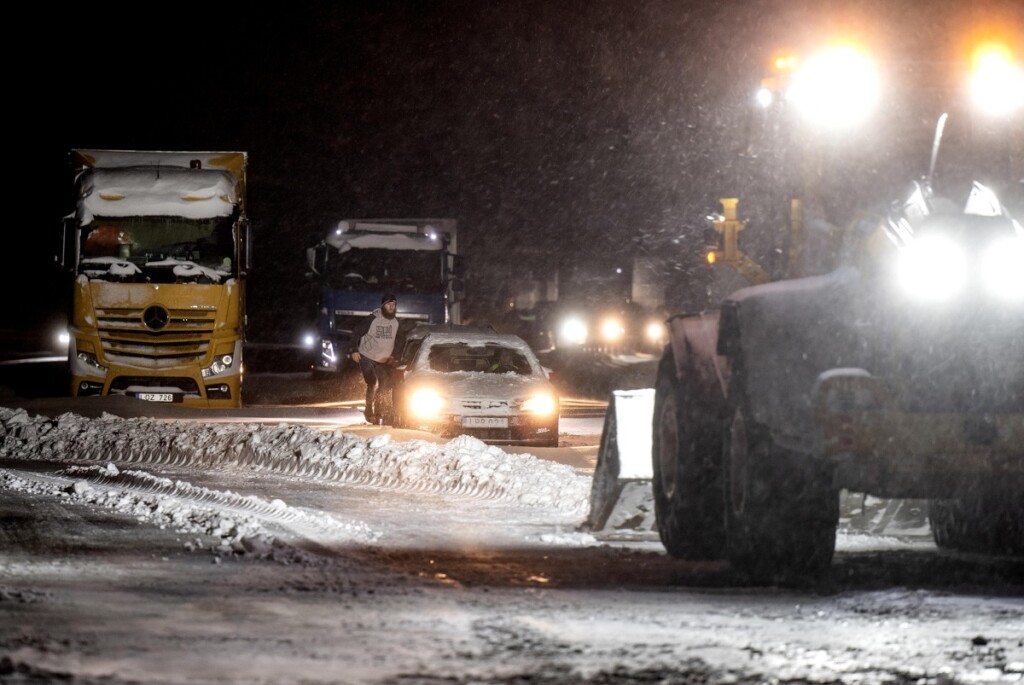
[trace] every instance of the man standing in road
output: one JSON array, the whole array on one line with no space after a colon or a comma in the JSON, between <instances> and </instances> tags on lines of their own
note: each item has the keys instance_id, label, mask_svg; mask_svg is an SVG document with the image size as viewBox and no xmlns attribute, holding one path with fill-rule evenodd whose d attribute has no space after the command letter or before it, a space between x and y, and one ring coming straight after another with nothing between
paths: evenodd
<instances>
[{"instance_id":1,"label":"man standing in road","mask_svg":"<svg viewBox=\"0 0 1024 685\"><path fill-rule=\"evenodd\" d=\"M375 424L382 418L380 414L381 404L379 400L381 393L390 391L390 367L395 364L394 352L401 347L396 345L400 330L399 321L396 316L397 306L397 299L395 295L388 293L383 296L380 307L367 316L356 325L352 332L350 358L359 365L367 387L366 392L364 416L369 423Z\"/></svg>"}]
</instances>

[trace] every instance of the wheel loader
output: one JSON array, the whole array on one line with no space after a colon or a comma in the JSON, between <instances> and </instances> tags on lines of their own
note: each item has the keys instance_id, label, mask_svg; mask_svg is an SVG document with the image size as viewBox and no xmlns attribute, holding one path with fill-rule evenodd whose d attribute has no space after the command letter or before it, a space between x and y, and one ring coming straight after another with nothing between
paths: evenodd
<instances>
[{"instance_id":1,"label":"wheel loader","mask_svg":"<svg viewBox=\"0 0 1024 685\"><path fill-rule=\"evenodd\" d=\"M836 269L820 275L756 284L733 293L714 311L674 316L668 322L670 336L659 365L651 410L650 469L654 525L668 553L683 560L725 560L759 578L822 573L830 565L834 550L841 489L888 498L925 499L934 540L941 547L995 554L1024 554L1024 228L989 187L975 181L960 196L944 197L934 192L928 175L880 216L858 218L842 234ZM590 526L604 527L623 484L613 485L620 454L632 445L613 424L604 438L595 481ZM737 260L736 242L725 241L727 259Z\"/></svg>"}]
</instances>

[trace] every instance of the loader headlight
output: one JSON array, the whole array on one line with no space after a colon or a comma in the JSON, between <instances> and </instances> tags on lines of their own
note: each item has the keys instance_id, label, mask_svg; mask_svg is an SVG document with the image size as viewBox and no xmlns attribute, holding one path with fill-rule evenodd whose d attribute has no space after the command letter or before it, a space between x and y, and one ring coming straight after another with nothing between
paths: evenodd
<instances>
[{"instance_id":1,"label":"loader headlight","mask_svg":"<svg viewBox=\"0 0 1024 685\"><path fill-rule=\"evenodd\" d=\"M523 402L522 407L523 412L539 416L550 416L556 411L557 403L553 395L546 393L538 393L528 398Z\"/></svg>"},{"instance_id":2,"label":"loader headlight","mask_svg":"<svg viewBox=\"0 0 1024 685\"><path fill-rule=\"evenodd\" d=\"M986 286L991 293L1003 299L1018 301L1024 300L1024 238L1009 238L996 243L989 247L983 256L982 265L982 277Z\"/></svg>"},{"instance_id":3,"label":"loader headlight","mask_svg":"<svg viewBox=\"0 0 1024 685\"><path fill-rule=\"evenodd\" d=\"M437 392L431 389L422 388L413 392L410 396L408 402L408 410L415 417L420 419L429 420L437 419L440 415L446 404L445 399Z\"/></svg>"},{"instance_id":4,"label":"loader headlight","mask_svg":"<svg viewBox=\"0 0 1024 685\"><path fill-rule=\"evenodd\" d=\"M904 292L917 300L937 302L950 298L964 287L968 273L967 259L962 249L950 240L936 236L915 241L906 247L900 255L897 268L897 278Z\"/></svg>"},{"instance_id":5,"label":"loader headlight","mask_svg":"<svg viewBox=\"0 0 1024 685\"><path fill-rule=\"evenodd\" d=\"M587 327L583 320L576 317L570 317L563 322L559 330L559 343L562 345L581 345L585 343L587 339Z\"/></svg>"}]
</instances>

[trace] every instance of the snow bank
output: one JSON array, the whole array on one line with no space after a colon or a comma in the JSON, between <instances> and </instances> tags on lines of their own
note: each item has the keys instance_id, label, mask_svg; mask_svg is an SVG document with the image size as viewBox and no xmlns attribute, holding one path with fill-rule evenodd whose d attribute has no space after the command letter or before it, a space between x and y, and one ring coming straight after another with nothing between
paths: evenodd
<instances>
[{"instance_id":1,"label":"snow bank","mask_svg":"<svg viewBox=\"0 0 1024 685\"><path fill-rule=\"evenodd\" d=\"M590 476L560 464L544 461L528 454L511 455L466 435L441 445L421 441L395 442L386 434L365 440L339 429L329 434L308 427L288 425L173 423L147 419L124 419L107 414L95 420L68 413L55 418L31 417L24 411L0 407L0 456L77 463L144 463L198 466L230 466L333 481L510 501L531 507L544 507L583 519L588 511Z\"/></svg>"}]
</instances>

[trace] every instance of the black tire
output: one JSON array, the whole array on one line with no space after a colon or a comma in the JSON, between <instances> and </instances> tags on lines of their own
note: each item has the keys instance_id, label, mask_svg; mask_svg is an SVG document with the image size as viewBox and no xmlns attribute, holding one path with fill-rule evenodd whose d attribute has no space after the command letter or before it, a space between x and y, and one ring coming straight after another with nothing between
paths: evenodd
<instances>
[{"instance_id":1,"label":"black tire","mask_svg":"<svg viewBox=\"0 0 1024 685\"><path fill-rule=\"evenodd\" d=\"M657 526L662 543L672 557L689 560L712 560L722 558L725 542L724 513L721 499L720 458L720 431L716 422L706 420L685 396L676 377L671 348L667 348L658 369L652 430L653 491Z\"/></svg>"},{"instance_id":2,"label":"black tire","mask_svg":"<svg viewBox=\"0 0 1024 685\"><path fill-rule=\"evenodd\" d=\"M970 494L949 500L930 500L928 506L928 516L935 542L940 548L996 555L1024 555L1024 504L1008 493L1000 494L993 489L980 486Z\"/></svg>"},{"instance_id":3,"label":"black tire","mask_svg":"<svg viewBox=\"0 0 1024 685\"><path fill-rule=\"evenodd\" d=\"M833 487L831 470L814 462L810 456L791 453L775 443L768 428L752 421L745 394L734 382L732 392L734 414L723 441L724 486L727 538L727 556L734 567L758 581L784 580L793 577L821 574L829 567L834 553L836 528L839 515L838 491Z\"/></svg>"}]
</instances>

